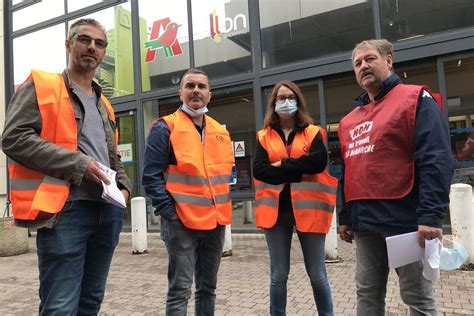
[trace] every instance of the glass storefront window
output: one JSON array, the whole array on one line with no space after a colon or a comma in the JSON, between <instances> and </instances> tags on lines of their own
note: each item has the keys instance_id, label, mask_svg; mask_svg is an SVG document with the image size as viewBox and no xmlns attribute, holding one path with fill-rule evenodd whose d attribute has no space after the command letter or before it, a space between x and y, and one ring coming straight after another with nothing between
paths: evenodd
<instances>
[{"instance_id":1,"label":"glass storefront window","mask_svg":"<svg viewBox=\"0 0 474 316\"><path fill-rule=\"evenodd\" d=\"M426 35L427 34L472 26L474 25L474 4L472 0L459 0L455 1L435 0L421 0L417 1L407 0L380 0L380 6L382 37L391 41L406 40Z\"/></svg>"},{"instance_id":2,"label":"glass storefront window","mask_svg":"<svg viewBox=\"0 0 474 316\"><path fill-rule=\"evenodd\" d=\"M17 86L26 80L32 69L41 70L51 72L62 72L66 67L66 57L67 53L65 48L64 43L66 37L64 24L61 24L48 28L13 39L14 65L14 85ZM47 45L44 44L46 40Z\"/></svg>"},{"instance_id":3,"label":"glass storefront window","mask_svg":"<svg viewBox=\"0 0 474 316\"><path fill-rule=\"evenodd\" d=\"M153 0L139 0L140 37L142 81L142 90L147 91L171 87L174 86L178 87L182 76L189 67L189 47L187 5L186 0L176 0L171 3L159 3Z\"/></svg>"},{"instance_id":4,"label":"glass storefront window","mask_svg":"<svg viewBox=\"0 0 474 316\"><path fill-rule=\"evenodd\" d=\"M13 12L12 18L13 28L13 32L29 26L57 17L65 13L64 6L64 0L42 0L17 11ZM62 35L64 32L62 30ZM5 5L5 9L7 8Z\"/></svg>"},{"instance_id":5,"label":"glass storefront window","mask_svg":"<svg viewBox=\"0 0 474 316\"><path fill-rule=\"evenodd\" d=\"M318 86L315 82L310 84L303 84L299 85L304 97L310 114L313 119L315 125L319 125L321 121L320 113L319 92Z\"/></svg>"},{"instance_id":6,"label":"glass storefront window","mask_svg":"<svg viewBox=\"0 0 474 316\"><path fill-rule=\"evenodd\" d=\"M421 60L417 60L399 64L394 64L395 72L400 78L404 84L425 85L429 87L432 92L439 92L439 83L438 79L437 70L436 60L432 59L425 59Z\"/></svg>"},{"instance_id":7,"label":"glass storefront window","mask_svg":"<svg viewBox=\"0 0 474 316\"><path fill-rule=\"evenodd\" d=\"M104 1L102 0L83 0L79 1L75 0L68 0L67 5L67 11L70 12L76 11L83 8L102 2Z\"/></svg>"},{"instance_id":8,"label":"glass storefront window","mask_svg":"<svg viewBox=\"0 0 474 316\"><path fill-rule=\"evenodd\" d=\"M351 101L363 92L357 83L353 72L328 78L324 80L324 87L326 111L328 144L329 164L329 173L335 177L340 178L342 174L342 160L340 144L338 136L338 126L341 119L352 110ZM336 205L336 209L340 210L342 206L341 195L339 186L338 191Z\"/></svg>"},{"instance_id":9,"label":"glass storefront window","mask_svg":"<svg viewBox=\"0 0 474 316\"><path fill-rule=\"evenodd\" d=\"M339 52L350 51L356 43L366 39L375 37L372 7L372 0L350 0L344 1L322 0L311 1L305 0L281 0L276 3L272 0L259 0L262 55L263 68L299 61Z\"/></svg>"},{"instance_id":10,"label":"glass storefront window","mask_svg":"<svg viewBox=\"0 0 474 316\"><path fill-rule=\"evenodd\" d=\"M133 94L134 92L133 67L132 32L131 14L130 3L127 2L121 5L106 9L87 16L87 18L93 18L100 22L106 30L109 43L107 47L106 54L102 63L96 72L95 76L98 83L102 86L104 95L110 98ZM68 22L70 26L76 20Z\"/></svg>"},{"instance_id":11,"label":"glass storefront window","mask_svg":"<svg viewBox=\"0 0 474 316\"><path fill-rule=\"evenodd\" d=\"M138 164L136 142L136 128L135 123L136 119L135 112L131 111L127 113L119 113L117 116L117 126L119 133L118 151L121 155L121 159L126 173L130 179L133 185L130 197L131 198L138 196L138 190L140 179L138 171ZM131 226L131 213L130 202L124 214L124 226Z\"/></svg>"},{"instance_id":12,"label":"glass storefront window","mask_svg":"<svg viewBox=\"0 0 474 316\"><path fill-rule=\"evenodd\" d=\"M449 115L449 123L452 149L456 164L456 168L464 168L468 167L472 168L470 174L473 180L466 182L474 186L474 128L473 124L474 120L474 91L472 87L474 80L474 57L468 57L466 58L461 58L446 62L444 64L445 77L446 81L447 103L446 107Z\"/></svg>"},{"instance_id":13,"label":"glass storefront window","mask_svg":"<svg viewBox=\"0 0 474 316\"><path fill-rule=\"evenodd\" d=\"M195 65L200 68L206 71L211 78L226 76L231 76L235 74L248 72L252 70L251 42L248 13L248 0L238 0L228 1L214 0L208 1L192 0L192 9L193 31Z\"/></svg>"}]
</instances>

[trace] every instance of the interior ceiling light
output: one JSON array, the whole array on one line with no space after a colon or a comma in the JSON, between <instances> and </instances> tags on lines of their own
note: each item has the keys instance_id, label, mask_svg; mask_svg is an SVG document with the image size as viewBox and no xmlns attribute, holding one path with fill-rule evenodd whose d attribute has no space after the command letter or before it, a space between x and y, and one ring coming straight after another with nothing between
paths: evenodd
<instances>
[{"instance_id":1,"label":"interior ceiling light","mask_svg":"<svg viewBox=\"0 0 474 316\"><path fill-rule=\"evenodd\" d=\"M457 67L461 67L462 62L461 58L459 61L458 59Z\"/></svg>"},{"instance_id":2,"label":"interior ceiling light","mask_svg":"<svg viewBox=\"0 0 474 316\"><path fill-rule=\"evenodd\" d=\"M403 72L403 77L406 79L408 77L406 72Z\"/></svg>"}]
</instances>

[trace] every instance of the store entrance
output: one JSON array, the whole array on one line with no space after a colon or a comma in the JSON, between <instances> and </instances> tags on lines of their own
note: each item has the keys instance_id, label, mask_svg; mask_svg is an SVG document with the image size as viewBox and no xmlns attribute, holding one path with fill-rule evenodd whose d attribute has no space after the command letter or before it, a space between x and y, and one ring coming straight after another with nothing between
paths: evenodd
<instances>
[{"instance_id":1,"label":"store entrance","mask_svg":"<svg viewBox=\"0 0 474 316\"><path fill-rule=\"evenodd\" d=\"M138 196L139 188L139 181L138 164L137 139L136 135L137 131L136 116L136 111L128 111L116 113L116 121L119 134L118 149L126 173L132 182L133 186L130 199L131 198ZM123 226L127 231L131 226L131 209L129 202L124 214L124 221Z\"/></svg>"}]
</instances>

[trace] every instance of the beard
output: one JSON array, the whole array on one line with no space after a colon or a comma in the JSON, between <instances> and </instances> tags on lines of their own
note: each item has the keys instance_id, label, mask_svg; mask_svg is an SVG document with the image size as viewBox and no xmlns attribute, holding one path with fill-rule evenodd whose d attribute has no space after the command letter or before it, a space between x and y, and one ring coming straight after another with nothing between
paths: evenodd
<instances>
[{"instance_id":1,"label":"beard","mask_svg":"<svg viewBox=\"0 0 474 316\"><path fill-rule=\"evenodd\" d=\"M77 65L79 66L78 68L81 72L85 72L96 71L94 70L98 67L98 63L96 62L90 62L82 61Z\"/></svg>"},{"instance_id":2,"label":"beard","mask_svg":"<svg viewBox=\"0 0 474 316\"><path fill-rule=\"evenodd\" d=\"M99 57L94 54L89 52L74 56L72 62L77 71L81 73L87 73L93 71L95 71L99 66L102 61Z\"/></svg>"},{"instance_id":3,"label":"beard","mask_svg":"<svg viewBox=\"0 0 474 316\"><path fill-rule=\"evenodd\" d=\"M371 73L369 78L363 77L360 81L360 86L367 90L373 89L377 89L381 87L382 87L383 81L378 77L372 73Z\"/></svg>"}]
</instances>

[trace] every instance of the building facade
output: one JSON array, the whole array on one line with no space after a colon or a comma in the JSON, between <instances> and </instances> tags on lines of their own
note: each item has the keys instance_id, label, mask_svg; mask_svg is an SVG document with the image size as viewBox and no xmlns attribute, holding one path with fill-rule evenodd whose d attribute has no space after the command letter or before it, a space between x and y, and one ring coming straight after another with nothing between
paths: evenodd
<instances>
[{"instance_id":1,"label":"building facade","mask_svg":"<svg viewBox=\"0 0 474 316\"><path fill-rule=\"evenodd\" d=\"M94 17L104 25L108 33L109 44L104 62L95 76L117 111L122 159L134 184L133 196L144 195L140 182L144 145L150 124L158 117L173 112L180 104L177 94L182 74L190 67L200 67L210 75L213 97L209 106L209 114L226 125L234 142L237 183L231 187L235 212L233 228L254 229L250 213L254 192L251 166L254 153L256 132L262 125L268 96L274 84L281 80L293 80L301 87L315 122L327 129L330 155L330 173L339 177L341 159L337 132L338 122L351 108L351 100L361 93L353 75L350 54L355 44L365 39L386 38L395 44L395 71L405 83L424 84L444 96L444 114L449 122L453 154L457 164L457 180L470 182L470 167L474 162L474 7L473 0L224 0L175 0L171 2L151 0L83 0L8 0L4 9L5 29L5 99L7 105L16 85L25 80L32 68L60 72L67 64L64 42L70 24L80 17ZM0 194L6 193L5 163L1 159L2 176ZM149 214L149 229L157 228L156 218ZM126 224L130 225L130 212L126 213Z\"/></svg>"}]
</instances>

